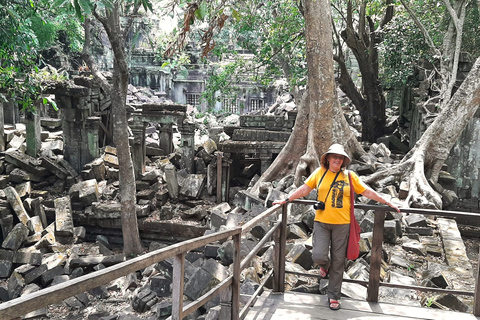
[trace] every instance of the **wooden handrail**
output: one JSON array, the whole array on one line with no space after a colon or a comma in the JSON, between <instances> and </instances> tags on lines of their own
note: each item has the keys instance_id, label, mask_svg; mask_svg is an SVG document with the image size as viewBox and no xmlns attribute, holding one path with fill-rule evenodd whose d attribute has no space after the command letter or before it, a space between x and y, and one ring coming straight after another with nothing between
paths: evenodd
<instances>
[{"instance_id":1,"label":"wooden handrail","mask_svg":"<svg viewBox=\"0 0 480 320\"><path fill-rule=\"evenodd\" d=\"M380 283L380 270L382 255L383 234L385 217L385 212L394 210L388 206L369 205L367 204L355 204L355 209L369 210L373 210L375 215L372 245L370 263L370 272L367 290L367 301L372 302L378 302L378 294L380 286L408 289L413 289L428 292L441 292L443 291L456 294L474 296L473 314L478 317L480 314L480 290L479 286L480 270L480 253L479 260L475 276L475 287L474 292L458 290L448 290L436 288L432 288L413 286L407 286L398 284L384 283ZM401 208L402 212L406 213L439 216L449 218L463 217L474 218L480 218L480 213L449 211L412 208ZM290 202L308 205L313 205L316 201L306 200L295 200ZM309 277L316 276L304 273L296 273L295 274ZM357 281L344 279L344 281L361 283L365 281Z\"/></svg>"},{"instance_id":2,"label":"wooden handrail","mask_svg":"<svg viewBox=\"0 0 480 320\"><path fill-rule=\"evenodd\" d=\"M231 296L228 302L222 301L222 308L227 305L230 309L230 316L232 320L243 319L249 306L261 292L268 279L273 275L273 289L277 292L285 292L285 262L287 223L287 205L274 205L240 227L219 232L181 242L140 256L107 268L97 271L7 302L0 304L1 319L15 319L25 314L51 304L59 302L75 295L105 284L111 281L169 258L173 258L172 305L172 320L180 320L220 293L231 286ZM185 255L188 251L228 238L232 238L234 243L233 273L210 291L184 307L183 302ZM243 309L239 311L239 299L240 273L266 242L273 238L275 242L273 268L265 277L254 295ZM383 206L357 204L355 208L366 210L373 210L375 214L370 272L370 276L367 287L367 301L377 302L379 286L410 288L402 285L380 283L380 267L382 255L383 229L385 212L393 210L389 207ZM275 215L280 213L281 208L281 220L275 220L270 229L249 254L241 262L240 255L241 236L248 232L257 225L265 221L272 222L271 216ZM473 213L405 208L401 212L448 217L469 217L480 218L479 214ZM479 273L477 269L475 292L470 292L455 290L455 294L474 295L474 312L475 316L480 316L480 290L478 284ZM293 200L292 203L311 205L316 201L302 200ZM422 288L421 291L428 291L437 292L442 289ZM345 281L361 283L367 285L366 281L346 280ZM298 275L309 276L313 275L298 273ZM412 289L420 288L412 285Z\"/></svg>"},{"instance_id":3,"label":"wooden handrail","mask_svg":"<svg viewBox=\"0 0 480 320\"><path fill-rule=\"evenodd\" d=\"M192 250L210 243L228 238L241 233L241 228L236 228L188 240L172 245L168 247L153 251L121 263L109 267L38 291L0 304L0 312L2 319L14 319L35 310L39 309L48 305L62 301L70 297L108 283L114 280L131 273L172 257L177 257L174 261L174 274L179 273L178 266L181 266L180 260L178 256ZM176 299L172 291L172 300L178 299L178 304L182 304L183 294ZM173 289L175 292L175 281ZM183 278L178 280L183 282Z\"/></svg>"}]
</instances>

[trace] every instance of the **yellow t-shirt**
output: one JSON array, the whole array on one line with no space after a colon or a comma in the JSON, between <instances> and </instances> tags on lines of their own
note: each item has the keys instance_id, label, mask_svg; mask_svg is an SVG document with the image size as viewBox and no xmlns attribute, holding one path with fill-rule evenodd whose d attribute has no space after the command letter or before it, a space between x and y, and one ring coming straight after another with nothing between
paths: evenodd
<instances>
[{"instance_id":1,"label":"yellow t-shirt","mask_svg":"<svg viewBox=\"0 0 480 320\"><path fill-rule=\"evenodd\" d=\"M348 170L341 171L338 176L333 185L332 184L337 174L323 167L320 167L313 172L304 183L313 189L319 188L317 200L325 202L325 210L316 210L315 221L331 224L350 224L350 187L348 175ZM361 195L367 188L355 173L350 171L354 192ZM320 185L318 185L326 169L327 171ZM332 187L329 193L329 191L331 184ZM328 193L328 198L326 198Z\"/></svg>"}]
</instances>

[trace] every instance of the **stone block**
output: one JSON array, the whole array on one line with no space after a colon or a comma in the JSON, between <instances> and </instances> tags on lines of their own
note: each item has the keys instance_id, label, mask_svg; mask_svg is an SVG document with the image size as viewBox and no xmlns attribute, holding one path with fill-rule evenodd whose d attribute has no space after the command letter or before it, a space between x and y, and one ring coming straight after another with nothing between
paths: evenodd
<instances>
[{"instance_id":1,"label":"stone block","mask_svg":"<svg viewBox=\"0 0 480 320\"><path fill-rule=\"evenodd\" d=\"M402 243L402 247L403 249L408 252L412 252L420 256L426 256L427 253L426 250L425 246L419 242L414 240L410 240L412 241Z\"/></svg>"},{"instance_id":2,"label":"stone block","mask_svg":"<svg viewBox=\"0 0 480 320\"><path fill-rule=\"evenodd\" d=\"M19 264L29 264L34 266L38 266L41 265L43 256L41 253L35 252L30 252L16 251L14 257L13 262Z\"/></svg>"},{"instance_id":3,"label":"stone block","mask_svg":"<svg viewBox=\"0 0 480 320\"><path fill-rule=\"evenodd\" d=\"M155 190L147 189L139 192L137 192L137 200L152 200L155 196Z\"/></svg>"},{"instance_id":4,"label":"stone block","mask_svg":"<svg viewBox=\"0 0 480 320\"><path fill-rule=\"evenodd\" d=\"M31 189L32 191L31 183L30 181L26 181L26 182L18 184L15 186L15 190L17 191L19 197L23 199L24 198L30 195Z\"/></svg>"},{"instance_id":5,"label":"stone block","mask_svg":"<svg viewBox=\"0 0 480 320\"><path fill-rule=\"evenodd\" d=\"M13 272L9 278L8 281L7 286L9 297L9 299L14 299L20 296L21 291L22 291L25 286L25 281L23 277L18 273L17 272Z\"/></svg>"},{"instance_id":6,"label":"stone block","mask_svg":"<svg viewBox=\"0 0 480 320\"><path fill-rule=\"evenodd\" d=\"M52 173L60 179L64 180L67 178L68 174L67 170L66 170L60 165L54 161L46 157L41 157L41 165L46 168Z\"/></svg>"},{"instance_id":7,"label":"stone block","mask_svg":"<svg viewBox=\"0 0 480 320\"><path fill-rule=\"evenodd\" d=\"M31 157L20 151L12 149L5 151L5 160L10 163L33 174L42 177L47 176L51 173L45 168L40 166L40 161L32 157Z\"/></svg>"},{"instance_id":8,"label":"stone block","mask_svg":"<svg viewBox=\"0 0 480 320\"><path fill-rule=\"evenodd\" d=\"M8 260L4 260L0 258L0 278L9 278L12 272L13 262Z\"/></svg>"},{"instance_id":9,"label":"stone block","mask_svg":"<svg viewBox=\"0 0 480 320\"><path fill-rule=\"evenodd\" d=\"M212 211L209 218L209 227L214 230L219 230L221 226L225 226L226 224L227 219L227 215L224 213L218 210L212 210Z\"/></svg>"},{"instance_id":10,"label":"stone block","mask_svg":"<svg viewBox=\"0 0 480 320\"><path fill-rule=\"evenodd\" d=\"M216 284L218 283L218 279L217 281L210 272L208 272L202 268L197 268L194 274L189 279L185 284L185 288L184 293L189 299L194 300L198 298L210 289Z\"/></svg>"},{"instance_id":11,"label":"stone block","mask_svg":"<svg viewBox=\"0 0 480 320\"><path fill-rule=\"evenodd\" d=\"M469 307L456 296L452 294L448 293L449 294L444 294L439 296L435 299L435 303L448 308L451 310L453 310L461 312L467 312L469 308Z\"/></svg>"},{"instance_id":12,"label":"stone block","mask_svg":"<svg viewBox=\"0 0 480 320\"><path fill-rule=\"evenodd\" d=\"M158 274L150 278L150 289L159 297L167 297L171 295L171 291L170 286L172 283L171 279L168 279L161 275Z\"/></svg>"},{"instance_id":13,"label":"stone block","mask_svg":"<svg viewBox=\"0 0 480 320\"><path fill-rule=\"evenodd\" d=\"M41 284L44 288L48 286L53 280L56 276L59 276L64 274L64 268L61 266L59 265L55 267L44 272L40 275L40 282Z\"/></svg>"},{"instance_id":14,"label":"stone block","mask_svg":"<svg viewBox=\"0 0 480 320\"><path fill-rule=\"evenodd\" d=\"M205 246L204 250L204 254L205 258L211 258L216 259L218 255L218 250L220 247L219 245L213 244L209 244Z\"/></svg>"},{"instance_id":15,"label":"stone block","mask_svg":"<svg viewBox=\"0 0 480 320\"><path fill-rule=\"evenodd\" d=\"M295 243L292 249L287 253L286 258L287 260L298 264L307 270L310 270L314 264L311 251L306 248L303 244L299 243Z\"/></svg>"},{"instance_id":16,"label":"stone block","mask_svg":"<svg viewBox=\"0 0 480 320\"><path fill-rule=\"evenodd\" d=\"M58 237L63 237L68 239L73 240L74 226L71 206L70 201L70 196L58 198L54 200L56 218L55 221L55 235L58 241Z\"/></svg>"},{"instance_id":17,"label":"stone block","mask_svg":"<svg viewBox=\"0 0 480 320\"><path fill-rule=\"evenodd\" d=\"M111 154L105 154L104 161L107 166L110 167L117 169L119 168L119 166L118 157Z\"/></svg>"},{"instance_id":18,"label":"stone block","mask_svg":"<svg viewBox=\"0 0 480 320\"><path fill-rule=\"evenodd\" d=\"M132 306L134 310L140 313L142 313L147 311L157 303L158 299L156 295L152 290L145 288L141 290L140 290L138 294L133 298Z\"/></svg>"},{"instance_id":19,"label":"stone block","mask_svg":"<svg viewBox=\"0 0 480 320\"><path fill-rule=\"evenodd\" d=\"M168 200L169 196L169 193L167 189L160 189L162 190L158 190L155 194L156 202L157 207L161 207L161 206L165 205Z\"/></svg>"},{"instance_id":20,"label":"stone block","mask_svg":"<svg viewBox=\"0 0 480 320\"><path fill-rule=\"evenodd\" d=\"M179 193L185 196L190 197L197 199L199 198L202 191L205 185L206 176L202 174L188 174L185 179L179 180L178 181L180 188Z\"/></svg>"},{"instance_id":21,"label":"stone block","mask_svg":"<svg viewBox=\"0 0 480 320\"><path fill-rule=\"evenodd\" d=\"M6 288L2 286L0 286L0 301L1 301L5 302L9 300L9 296L7 288Z\"/></svg>"},{"instance_id":22,"label":"stone block","mask_svg":"<svg viewBox=\"0 0 480 320\"><path fill-rule=\"evenodd\" d=\"M409 227L427 227L427 222L425 216L420 214L411 214L407 216L406 215L405 219Z\"/></svg>"},{"instance_id":23,"label":"stone block","mask_svg":"<svg viewBox=\"0 0 480 320\"><path fill-rule=\"evenodd\" d=\"M39 279L41 275L47 271L47 265L43 264L31 270L24 275L25 283L28 284L35 282Z\"/></svg>"},{"instance_id":24,"label":"stone block","mask_svg":"<svg viewBox=\"0 0 480 320\"><path fill-rule=\"evenodd\" d=\"M5 239L2 244L2 248L3 248L15 251L19 249L24 241L26 240L29 232L28 228L23 224L22 223L18 223L9 233Z\"/></svg>"},{"instance_id":25,"label":"stone block","mask_svg":"<svg viewBox=\"0 0 480 320\"><path fill-rule=\"evenodd\" d=\"M296 224L291 224L287 226L287 239L307 239L308 237L307 233L301 227Z\"/></svg>"},{"instance_id":26,"label":"stone block","mask_svg":"<svg viewBox=\"0 0 480 320\"><path fill-rule=\"evenodd\" d=\"M175 166L171 164L169 164L165 166L165 177L169 194L171 198L176 199L178 198L180 188L177 176L177 174Z\"/></svg>"},{"instance_id":27,"label":"stone block","mask_svg":"<svg viewBox=\"0 0 480 320\"><path fill-rule=\"evenodd\" d=\"M171 220L173 217L173 210L171 206L162 206L160 210L160 220Z\"/></svg>"},{"instance_id":28,"label":"stone block","mask_svg":"<svg viewBox=\"0 0 480 320\"><path fill-rule=\"evenodd\" d=\"M21 199L18 193L15 188L14 188L10 186L2 190L4 191L8 201L19 219L25 226L30 217L29 216L24 207Z\"/></svg>"},{"instance_id":29,"label":"stone block","mask_svg":"<svg viewBox=\"0 0 480 320\"><path fill-rule=\"evenodd\" d=\"M12 183L21 183L27 181L31 181L38 182L42 181L42 177L37 176L33 174L19 168L16 168L8 174L8 181Z\"/></svg>"},{"instance_id":30,"label":"stone block","mask_svg":"<svg viewBox=\"0 0 480 320\"><path fill-rule=\"evenodd\" d=\"M433 234L433 229L430 227L406 227L405 230L406 233L415 233L420 235L421 236L432 236Z\"/></svg>"},{"instance_id":31,"label":"stone block","mask_svg":"<svg viewBox=\"0 0 480 320\"><path fill-rule=\"evenodd\" d=\"M39 216L32 216L27 222L27 228L29 229L30 233L41 233L43 230L43 228L41 220Z\"/></svg>"},{"instance_id":32,"label":"stone block","mask_svg":"<svg viewBox=\"0 0 480 320\"><path fill-rule=\"evenodd\" d=\"M46 228L48 225L46 216L44 208L42 203L43 199L44 198L39 197L31 200L30 205L32 210L33 216L38 216L40 219L43 228Z\"/></svg>"},{"instance_id":33,"label":"stone block","mask_svg":"<svg viewBox=\"0 0 480 320\"><path fill-rule=\"evenodd\" d=\"M397 232L397 228L395 220L384 221L384 230L383 234L384 242L392 244L395 244L399 236Z\"/></svg>"}]
</instances>

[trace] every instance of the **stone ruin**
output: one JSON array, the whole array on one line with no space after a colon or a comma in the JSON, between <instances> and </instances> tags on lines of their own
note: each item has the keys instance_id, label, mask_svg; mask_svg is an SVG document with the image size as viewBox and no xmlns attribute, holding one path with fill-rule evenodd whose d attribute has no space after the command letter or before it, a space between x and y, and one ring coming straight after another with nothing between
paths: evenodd
<instances>
[{"instance_id":1,"label":"stone ruin","mask_svg":"<svg viewBox=\"0 0 480 320\"><path fill-rule=\"evenodd\" d=\"M28 119L32 125L4 126L6 150L0 162L0 225L2 240L0 261L0 300L5 301L123 261L118 245L122 242L120 220L121 211L118 199L118 161L115 148L101 143L109 139L103 118L108 103L91 81L80 80L75 87L54 91L62 103L62 119L35 117ZM284 198L294 187L292 176L262 186L258 195L249 194L247 188L268 166L284 145L294 125L295 112L286 98L262 113L240 116L238 122L220 127L212 121L199 118L185 105L175 105L165 101L130 101L132 151L137 181L137 215L142 239L151 251L175 241L180 241L241 224L262 212L274 199ZM414 215L403 217L392 214L385 223L385 245L382 277L383 281L418 285L420 280L415 274L422 272L422 285L456 289L469 288L474 282L471 266L466 256L463 243L455 222L447 219L432 219ZM165 319L171 308L170 292L172 261L165 261L112 283L64 301L72 313L81 313L98 299L116 299L120 295L127 295L132 314L148 312ZM231 241L209 245L187 255L185 294L193 302L211 285L224 279L232 262L233 248ZM294 204L289 207L287 270L315 273L316 267L311 259L308 236L312 231L314 211L309 207ZM381 288L381 299L404 297L411 303L436 305L462 311L469 310L471 302L448 295L429 297L407 290ZM368 280L368 266L373 216L371 212L357 212L362 229L362 258L348 264L347 273L350 278ZM369 154L352 164L352 169L362 174L368 174L399 159L382 143L369 146ZM268 245L242 274L242 295L252 294L269 266L272 247ZM325 287L325 279L320 282L287 274L287 289L322 293ZM254 228L242 241L243 258L266 231L265 226ZM189 319L214 319L220 303L216 298ZM343 294L364 300L365 289L345 282ZM386 186L383 192L401 201L407 190L405 186ZM25 317L46 317L47 311L43 308ZM200 145L196 143L198 130L204 130L207 136ZM358 114L347 112L347 118L353 122L358 120ZM33 148L27 141L34 137Z\"/></svg>"}]
</instances>

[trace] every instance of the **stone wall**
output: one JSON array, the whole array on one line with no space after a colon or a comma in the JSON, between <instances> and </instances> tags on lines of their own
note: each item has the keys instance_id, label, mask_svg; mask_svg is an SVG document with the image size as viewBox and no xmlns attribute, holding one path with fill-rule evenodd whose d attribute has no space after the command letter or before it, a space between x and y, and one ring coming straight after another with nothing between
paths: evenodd
<instances>
[{"instance_id":1,"label":"stone wall","mask_svg":"<svg viewBox=\"0 0 480 320\"><path fill-rule=\"evenodd\" d=\"M456 179L456 191L460 199L456 206L458 210L470 212L480 212L479 198L480 188L480 177L479 173L480 167L480 110L477 110L475 116L471 119L455 145L452 149L446 162L449 171Z\"/></svg>"}]
</instances>

